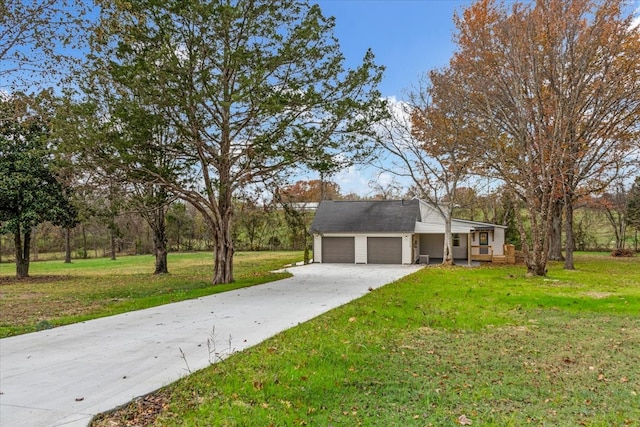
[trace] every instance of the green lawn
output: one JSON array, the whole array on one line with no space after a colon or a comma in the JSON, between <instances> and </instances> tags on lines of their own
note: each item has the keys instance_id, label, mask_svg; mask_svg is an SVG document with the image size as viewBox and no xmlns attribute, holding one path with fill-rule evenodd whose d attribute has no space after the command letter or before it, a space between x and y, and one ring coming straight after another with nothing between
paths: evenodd
<instances>
[{"instance_id":1,"label":"green lawn","mask_svg":"<svg viewBox=\"0 0 640 427\"><path fill-rule=\"evenodd\" d=\"M139 309L202 296L288 277L289 273L271 273L286 264L302 260L303 252L238 252L234 262L236 282L229 285L211 286L213 274L213 257L211 253L170 253L168 259L170 274L153 276L154 259L151 255L120 257L114 261L107 258L75 260L70 264L65 264L61 261L44 261L31 263L30 271L31 279L15 280L15 264L0 264L0 337L4 337Z\"/></svg>"},{"instance_id":2,"label":"green lawn","mask_svg":"<svg viewBox=\"0 0 640 427\"><path fill-rule=\"evenodd\" d=\"M285 332L265 342L200 371L97 421L94 425L279 426L309 425L328 426L455 426L470 420L473 426L640 426L640 258L617 259L604 255L577 254L577 271L563 271L561 264L551 264L547 278L526 278L524 266L426 268L404 279L377 290L356 301Z\"/></svg>"}]
</instances>

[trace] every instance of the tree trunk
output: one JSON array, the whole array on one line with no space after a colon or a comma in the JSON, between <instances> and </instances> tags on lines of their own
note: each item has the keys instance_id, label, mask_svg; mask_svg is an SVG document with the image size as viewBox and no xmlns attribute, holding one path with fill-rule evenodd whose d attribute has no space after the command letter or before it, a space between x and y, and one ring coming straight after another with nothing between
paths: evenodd
<instances>
[{"instance_id":1,"label":"tree trunk","mask_svg":"<svg viewBox=\"0 0 640 427\"><path fill-rule=\"evenodd\" d=\"M549 250L548 245L548 236L551 232L552 225L550 216L551 207L548 199L541 197L536 202L535 197L529 197L527 200L530 224L531 240L531 249L525 253L525 261L527 265L527 276L546 276L547 270L547 263ZM524 233L524 226L521 226L521 237L523 241L523 245L527 237Z\"/></svg>"},{"instance_id":2,"label":"tree trunk","mask_svg":"<svg viewBox=\"0 0 640 427\"><path fill-rule=\"evenodd\" d=\"M454 265L453 251L452 246L451 219L451 215L448 215L448 217L445 217L445 230L443 250L443 260L442 265Z\"/></svg>"},{"instance_id":3,"label":"tree trunk","mask_svg":"<svg viewBox=\"0 0 640 427\"><path fill-rule=\"evenodd\" d=\"M155 269L154 274L168 274L168 269L167 252L166 243L158 242L154 235L155 265Z\"/></svg>"},{"instance_id":4,"label":"tree trunk","mask_svg":"<svg viewBox=\"0 0 640 427\"><path fill-rule=\"evenodd\" d=\"M113 230L111 230L110 233L111 250L111 254L110 259L112 260L116 260L116 239L115 234Z\"/></svg>"},{"instance_id":5,"label":"tree trunk","mask_svg":"<svg viewBox=\"0 0 640 427\"><path fill-rule=\"evenodd\" d=\"M566 245L565 249L566 257L564 267L564 269L569 270L575 270L574 262L574 258L575 238L573 228L573 208L572 195L567 194L567 199L565 203L565 221L566 227L565 231L566 239Z\"/></svg>"},{"instance_id":6,"label":"tree trunk","mask_svg":"<svg viewBox=\"0 0 640 427\"><path fill-rule=\"evenodd\" d=\"M230 283L234 281L233 272L233 265L234 245L231 236L231 231L232 211L231 200L228 200L228 203L220 203L220 217L218 223L214 225L215 241L215 261L213 285Z\"/></svg>"},{"instance_id":7,"label":"tree trunk","mask_svg":"<svg viewBox=\"0 0 640 427\"><path fill-rule=\"evenodd\" d=\"M563 261L565 259L562 253L562 223L563 203L561 199L553 203L551 215L552 225L551 232L549 236L549 250L548 259L552 261Z\"/></svg>"},{"instance_id":8,"label":"tree trunk","mask_svg":"<svg viewBox=\"0 0 640 427\"><path fill-rule=\"evenodd\" d=\"M82 232L83 244L82 257L83 259L87 259L88 257L87 240L86 231L84 224L82 224Z\"/></svg>"},{"instance_id":9,"label":"tree trunk","mask_svg":"<svg viewBox=\"0 0 640 427\"><path fill-rule=\"evenodd\" d=\"M233 274L233 252L234 254L233 242L229 239L225 239L223 235L216 233L215 252L215 265L214 270L213 285L230 283L234 281Z\"/></svg>"},{"instance_id":10,"label":"tree trunk","mask_svg":"<svg viewBox=\"0 0 640 427\"><path fill-rule=\"evenodd\" d=\"M150 215L153 215L152 220L153 224L150 224L153 232L154 249L155 259L155 269L154 274L168 274L167 247L167 240L165 224L165 210L164 206L160 206Z\"/></svg>"},{"instance_id":11,"label":"tree trunk","mask_svg":"<svg viewBox=\"0 0 640 427\"><path fill-rule=\"evenodd\" d=\"M21 229L18 227L14 236L16 259L16 277L20 279L29 277L30 248L31 240L31 230L24 231L24 239L21 241Z\"/></svg>"},{"instance_id":12,"label":"tree trunk","mask_svg":"<svg viewBox=\"0 0 640 427\"><path fill-rule=\"evenodd\" d=\"M30 246L33 246L33 253L34 261L38 261L39 259L39 251L37 239L38 235L37 230L37 226L32 229L31 234L30 242Z\"/></svg>"},{"instance_id":13,"label":"tree trunk","mask_svg":"<svg viewBox=\"0 0 640 427\"><path fill-rule=\"evenodd\" d=\"M71 230L70 228L66 228L64 229L65 237L65 258L64 263L71 263L71 241L70 243L71 237L70 239L71 234Z\"/></svg>"},{"instance_id":14,"label":"tree trunk","mask_svg":"<svg viewBox=\"0 0 640 427\"><path fill-rule=\"evenodd\" d=\"M532 232L532 250L528 252L527 267L527 276L546 276L547 270L546 264L547 266L548 247L545 247L545 239L540 229Z\"/></svg>"}]
</instances>

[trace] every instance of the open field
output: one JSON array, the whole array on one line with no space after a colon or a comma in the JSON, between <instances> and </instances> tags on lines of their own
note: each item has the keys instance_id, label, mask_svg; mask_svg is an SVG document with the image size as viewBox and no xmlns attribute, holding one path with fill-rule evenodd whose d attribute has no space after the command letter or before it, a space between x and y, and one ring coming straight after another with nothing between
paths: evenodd
<instances>
[{"instance_id":1,"label":"open field","mask_svg":"<svg viewBox=\"0 0 640 427\"><path fill-rule=\"evenodd\" d=\"M264 343L196 373L95 422L96 426L135 425L290 426L294 425L455 426L471 421L473 426L640 426L640 259L578 254L576 271L563 271L560 264L552 264L547 278L525 278L523 266L467 268L430 267L273 338Z\"/></svg>"},{"instance_id":2,"label":"open field","mask_svg":"<svg viewBox=\"0 0 640 427\"><path fill-rule=\"evenodd\" d=\"M212 253L171 253L168 260L170 274L153 276L154 258L148 255L121 257L114 261L107 258L83 260L74 260L72 264L65 264L61 261L32 262L30 270L31 279L15 280L15 264L0 264L0 337L8 336L61 325L202 296L288 277L289 273L270 273L286 264L302 260L302 252L240 252L235 254L235 284L210 286L213 273L213 260Z\"/></svg>"}]
</instances>

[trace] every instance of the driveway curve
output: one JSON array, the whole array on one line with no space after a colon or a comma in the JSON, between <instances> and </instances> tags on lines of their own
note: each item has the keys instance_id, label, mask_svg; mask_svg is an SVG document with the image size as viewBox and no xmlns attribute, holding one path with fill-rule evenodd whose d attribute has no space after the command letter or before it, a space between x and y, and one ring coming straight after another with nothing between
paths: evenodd
<instances>
[{"instance_id":1,"label":"driveway curve","mask_svg":"<svg viewBox=\"0 0 640 427\"><path fill-rule=\"evenodd\" d=\"M209 348L215 348L223 358L229 350L239 351L252 346L280 332L353 300L375 289L418 270L419 266L328 264L313 264L288 269L294 277L266 284L90 321L0 340L0 427L86 426L94 415L124 404L133 398L146 394L172 382L192 371L206 367L215 356L209 355ZM208 347L206 342L213 337L216 344Z\"/></svg>"}]
</instances>

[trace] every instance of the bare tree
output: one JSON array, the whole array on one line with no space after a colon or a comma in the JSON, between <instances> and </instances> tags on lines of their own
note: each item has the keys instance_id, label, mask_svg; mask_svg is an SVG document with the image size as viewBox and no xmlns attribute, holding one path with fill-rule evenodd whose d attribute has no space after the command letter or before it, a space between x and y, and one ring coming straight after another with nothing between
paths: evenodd
<instances>
[{"instance_id":1,"label":"bare tree","mask_svg":"<svg viewBox=\"0 0 640 427\"><path fill-rule=\"evenodd\" d=\"M458 187L470 177L475 159L475 139L477 135L477 128L464 116L466 103L457 89L454 77L448 70L430 72L428 81L424 79L418 88L410 93L408 102L389 104L396 109L391 112L391 117L380 129L378 141L383 151L390 155L391 167L381 161L379 168L395 175L411 179L418 196L431 204L445 221L445 234L443 252L443 264L453 264L452 218L457 196Z\"/></svg>"}]
</instances>

